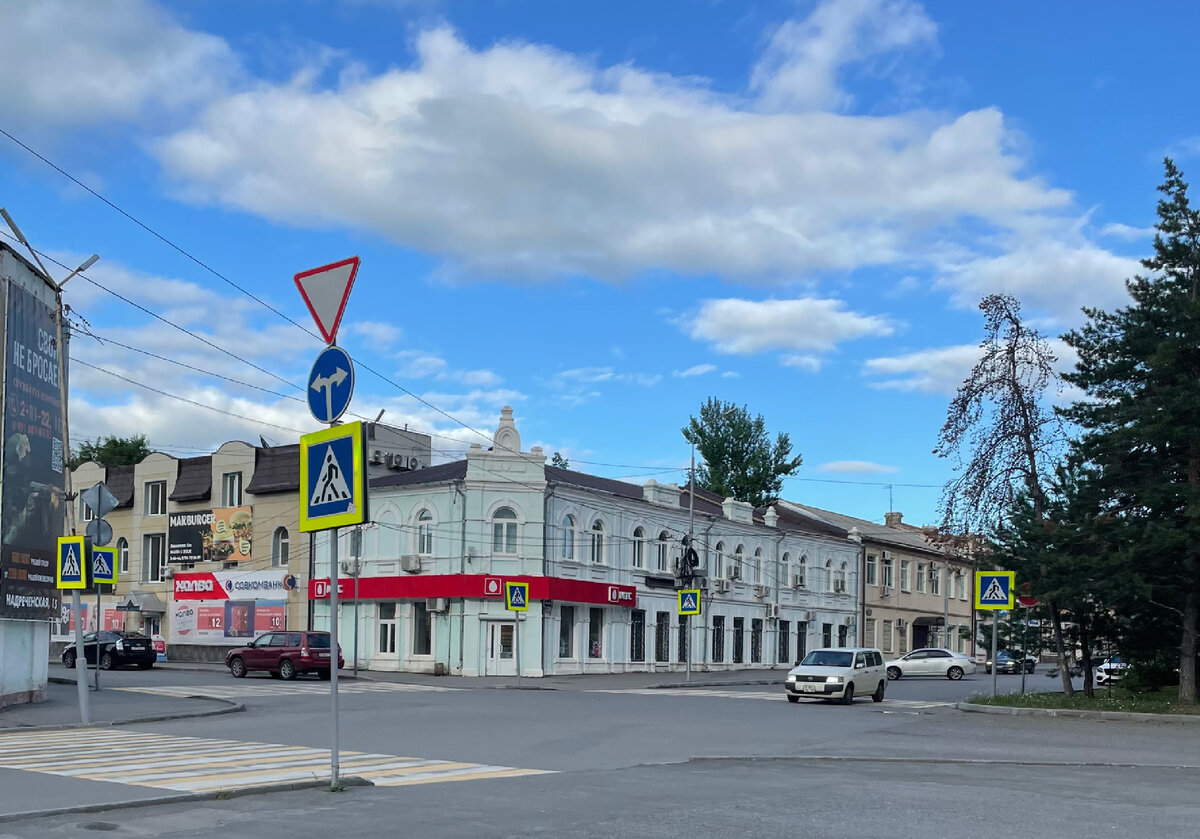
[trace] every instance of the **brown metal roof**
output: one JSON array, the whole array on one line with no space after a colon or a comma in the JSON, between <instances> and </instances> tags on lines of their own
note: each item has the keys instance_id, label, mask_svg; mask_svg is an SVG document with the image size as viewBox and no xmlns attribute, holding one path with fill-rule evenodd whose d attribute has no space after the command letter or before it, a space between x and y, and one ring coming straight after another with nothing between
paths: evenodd
<instances>
[{"instance_id":1,"label":"brown metal roof","mask_svg":"<svg viewBox=\"0 0 1200 839\"><path fill-rule=\"evenodd\" d=\"M104 483L118 500L117 508L132 508L134 500L134 465L106 467Z\"/></svg>"},{"instance_id":2,"label":"brown metal roof","mask_svg":"<svg viewBox=\"0 0 1200 839\"><path fill-rule=\"evenodd\" d=\"M211 496L212 482L212 456L200 456L191 458L179 459L177 467L177 475L174 489L169 497L171 501L181 502L209 500Z\"/></svg>"},{"instance_id":3,"label":"brown metal roof","mask_svg":"<svg viewBox=\"0 0 1200 839\"><path fill-rule=\"evenodd\" d=\"M445 482L461 480L465 477L467 469L467 460L460 460L434 466L382 476L370 480L370 487L393 487Z\"/></svg>"},{"instance_id":4,"label":"brown metal roof","mask_svg":"<svg viewBox=\"0 0 1200 839\"><path fill-rule=\"evenodd\" d=\"M642 486L547 465L544 467L546 480L552 482L572 485L584 488L606 492L619 497L641 500L644 496Z\"/></svg>"},{"instance_id":5,"label":"brown metal roof","mask_svg":"<svg viewBox=\"0 0 1200 839\"><path fill-rule=\"evenodd\" d=\"M265 494L292 491L299 492L299 443L281 446L267 447L255 447L255 469L253 478L246 487L246 492L253 494Z\"/></svg>"}]
</instances>

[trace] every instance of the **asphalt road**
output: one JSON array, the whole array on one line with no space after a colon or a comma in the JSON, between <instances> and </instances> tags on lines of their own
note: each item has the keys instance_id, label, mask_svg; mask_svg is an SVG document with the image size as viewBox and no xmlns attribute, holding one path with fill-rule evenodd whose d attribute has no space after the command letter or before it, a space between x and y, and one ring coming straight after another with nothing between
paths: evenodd
<instances>
[{"instance_id":1,"label":"asphalt road","mask_svg":"<svg viewBox=\"0 0 1200 839\"><path fill-rule=\"evenodd\" d=\"M341 701L341 747L350 751L447 762L445 766L513 767L552 773L399 787L353 788L338 794L315 790L7 822L3 814L75 803L144 799L170 791L123 783L120 763L102 781L0 768L0 836L78 836L114 828L128 836L341 836L351 818L359 835L410 834L425 836L732 836L766 830L783 836L998 836L1193 835L1200 816L1193 789L1200 762L1200 728L1187 726L968 715L943 704L990 688L991 678L981 674L956 683L941 679L906 679L890 683L887 702L859 701L849 708L819 703L788 704L771 685L678 690L417 690L389 684L349 683ZM318 682L287 684L268 679L233 680L220 672L155 671L108 674L111 685L241 692L248 712L212 718L140 724L113 730L117 746L136 761L140 742L276 743L272 748L323 750L330 740L327 686ZM985 817L995 797L1023 802L1021 819ZM1040 673L1027 681L1053 685Z\"/></svg>"}]
</instances>

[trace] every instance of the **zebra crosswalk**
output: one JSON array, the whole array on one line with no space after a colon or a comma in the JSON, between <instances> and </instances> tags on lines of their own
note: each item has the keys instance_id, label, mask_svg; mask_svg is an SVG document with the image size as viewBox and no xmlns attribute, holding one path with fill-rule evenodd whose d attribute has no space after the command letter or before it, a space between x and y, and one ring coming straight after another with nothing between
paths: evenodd
<instances>
[{"instance_id":1,"label":"zebra crosswalk","mask_svg":"<svg viewBox=\"0 0 1200 839\"><path fill-rule=\"evenodd\" d=\"M686 696L776 701L786 701L786 696L782 689L771 691L743 691L709 688L642 688L640 689L614 689L592 690L587 692L594 693L623 694L657 696ZM889 708L897 707L919 709L954 706L953 702L885 699L883 706Z\"/></svg>"},{"instance_id":2,"label":"zebra crosswalk","mask_svg":"<svg viewBox=\"0 0 1200 839\"><path fill-rule=\"evenodd\" d=\"M261 680L242 680L235 682L213 685L167 686L130 686L114 688L122 691L173 697L189 697L202 696L233 700L251 697L266 697L311 695L328 696L331 691L328 683L281 682ZM463 690L459 688L387 682L347 681L339 683L339 694L354 694L400 692L440 692Z\"/></svg>"},{"instance_id":3,"label":"zebra crosswalk","mask_svg":"<svg viewBox=\"0 0 1200 839\"><path fill-rule=\"evenodd\" d=\"M177 791L200 793L329 778L330 752L325 749L223 739L184 737L121 729L27 732L0 735L0 768ZM361 777L377 786L396 786L547 774L542 770L387 755L341 750L338 756L342 774Z\"/></svg>"}]
</instances>

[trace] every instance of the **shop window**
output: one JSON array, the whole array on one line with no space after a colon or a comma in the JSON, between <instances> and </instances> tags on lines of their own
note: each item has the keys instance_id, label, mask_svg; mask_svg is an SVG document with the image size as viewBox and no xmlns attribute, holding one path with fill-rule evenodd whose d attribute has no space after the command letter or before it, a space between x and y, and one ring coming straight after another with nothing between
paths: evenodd
<instances>
[{"instance_id":1,"label":"shop window","mask_svg":"<svg viewBox=\"0 0 1200 839\"><path fill-rule=\"evenodd\" d=\"M603 657L603 608L589 608L588 658L599 659Z\"/></svg>"},{"instance_id":2,"label":"shop window","mask_svg":"<svg viewBox=\"0 0 1200 839\"><path fill-rule=\"evenodd\" d=\"M717 615L713 617L712 657L713 663L723 663L725 659L725 617Z\"/></svg>"},{"instance_id":3,"label":"shop window","mask_svg":"<svg viewBox=\"0 0 1200 839\"><path fill-rule=\"evenodd\" d=\"M807 653L808 622L803 621L797 623L797 641L796 660L803 660Z\"/></svg>"},{"instance_id":4,"label":"shop window","mask_svg":"<svg viewBox=\"0 0 1200 839\"><path fill-rule=\"evenodd\" d=\"M669 662L670 642L669 634L670 626L670 612L656 612L655 657L656 662Z\"/></svg>"},{"instance_id":5,"label":"shop window","mask_svg":"<svg viewBox=\"0 0 1200 839\"><path fill-rule=\"evenodd\" d=\"M574 658L573 638L575 618L573 606L561 605L560 610L559 641L559 658Z\"/></svg>"},{"instance_id":6,"label":"shop window","mask_svg":"<svg viewBox=\"0 0 1200 839\"><path fill-rule=\"evenodd\" d=\"M732 662L736 664L744 662L744 618L736 617L733 620L732 645Z\"/></svg>"},{"instance_id":7,"label":"shop window","mask_svg":"<svg viewBox=\"0 0 1200 839\"><path fill-rule=\"evenodd\" d=\"M397 637L396 604L381 602L378 606L378 630L379 634L378 653L383 654L395 654L397 649Z\"/></svg>"},{"instance_id":8,"label":"shop window","mask_svg":"<svg viewBox=\"0 0 1200 839\"><path fill-rule=\"evenodd\" d=\"M684 664L687 660L689 642L689 615L681 615L679 618L677 644L677 661Z\"/></svg>"},{"instance_id":9,"label":"shop window","mask_svg":"<svg viewBox=\"0 0 1200 839\"><path fill-rule=\"evenodd\" d=\"M634 662L645 662L645 639L646 627L645 623L646 613L642 610L635 610L631 613L630 660Z\"/></svg>"},{"instance_id":10,"label":"shop window","mask_svg":"<svg viewBox=\"0 0 1200 839\"><path fill-rule=\"evenodd\" d=\"M424 602L419 601L413 603L413 656L428 656L432 654L432 615L428 610Z\"/></svg>"},{"instance_id":11,"label":"shop window","mask_svg":"<svg viewBox=\"0 0 1200 839\"><path fill-rule=\"evenodd\" d=\"M762 663L763 623L762 619L751 619L751 649L750 653L751 659L751 663Z\"/></svg>"},{"instance_id":12,"label":"shop window","mask_svg":"<svg viewBox=\"0 0 1200 839\"><path fill-rule=\"evenodd\" d=\"M790 662L790 621L780 619L778 627L778 656L777 660L779 664L785 664Z\"/></svg>"}]
</instances>

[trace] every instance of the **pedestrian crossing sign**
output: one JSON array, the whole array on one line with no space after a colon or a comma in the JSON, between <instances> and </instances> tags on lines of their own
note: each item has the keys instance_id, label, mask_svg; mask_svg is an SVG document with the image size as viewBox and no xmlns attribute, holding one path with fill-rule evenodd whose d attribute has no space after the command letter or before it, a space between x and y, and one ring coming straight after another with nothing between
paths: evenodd
<instances>
[{"instance_id":1,"label":"pedestrian crossing sign","mask_svg":"<svg viewBox=\"0 0 1200 839\"><path fill-rule=\"evenodd\" d=\"M57 541L57 567L56 572L58 589L83 589L87 588L86 575L84 571L85 537L81 536L59 537Z\"/></svg>"},{"instance_id":2,"label":"pedestrian crossing sign","mask_svg":"<svg viewBox=\"0 0 1200 839\"><path fill-rule=\"evenodd\" d=\"M978 610L1005 610L1012 609L1014 605L1014 584L1015 572L1009 571L976 572L975 599L974 607Z\"/></svg>"},{"instance_id":3,"label":"pedestrian crossing sign","mask_svg":"<svg viewBox=\"0 0 1200 839\"><path fill-rule=\"evenodd\" d=\"M505 582L505 595L506 609L510 611L528 611L528 605L529 599L528 594L529 584L522 582Z\"/></svg>"},{"instance_id":4,"label":"pedestrian crossing sign","mask_svg":"<svg viewBox=\"0 0 1200 839\"><path fill-rule=\"evenodd\" d=\"M696 589L687 589L678 591L678 615L700 615L700 591Z\"/></svg>"},{"instance_id":5,"label":"pedestrian crossing sign","mask_svg":"<svg viewBox=\"0 0 1200 839\"><path fill-rule=\"evenodd\" d=\"M364 453L365 441L363 423L353 422L301 436L300 445L300 532L311 532L366 523L368 519L368 488Z\"/></svg>"},{"instance_id":6,"label":"pedestrian crossing sign","mask_svg":"<svg viewBox=\"0 0 1200 839\"><path fill-rule=\"evenodd\" d=\"M91 579L93 584L106 584L115 585L117 582L116 551L115 547L93 547L91 554L92 559L91 566Z\"/></svg>"}]
</instances>

